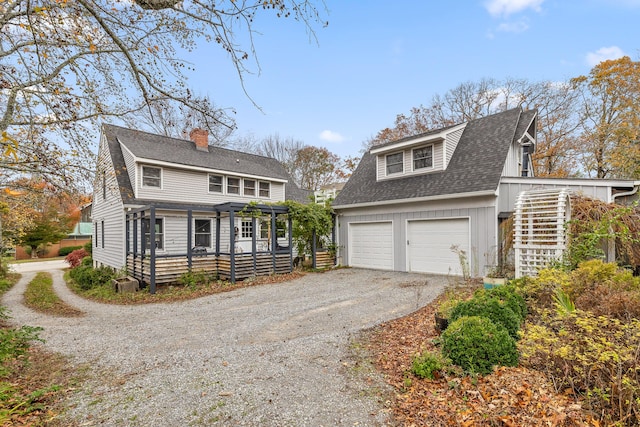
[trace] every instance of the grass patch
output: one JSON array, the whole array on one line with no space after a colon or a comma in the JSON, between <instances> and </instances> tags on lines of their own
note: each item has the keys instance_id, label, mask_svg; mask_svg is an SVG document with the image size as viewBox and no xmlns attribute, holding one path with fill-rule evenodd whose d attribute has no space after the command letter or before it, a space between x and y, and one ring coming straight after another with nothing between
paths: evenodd
<instances>
[{"instance_id":1,"label":"grass patch","mask_svg":"<svg viewBox=\"0 0 640 427\"><path fill-rule=\"evenodd\" d=\"M29 337L37 337L38 329L26 326L18 328L11 327L7 321L6 307L0 306L0 356L1 361L0 372L0 425L5 426L18 425L41 426L57 425L56 421L62 410L61 400L67 392L71 392L78 379L65 358L59 355L47 352L37 346L33 346ZM0 280L0 297L20 280L20 274L10 274Z\"/></svg>"},{"instance_id":2,"label":"grass patch","mask_svg":"<svg viewBox=\"0 0 640 427\"><path fill-rule=\"evenodd\" d=\"M39 272L28 285L24 294L25 305L34 310L40 312L47 314L66 317L74 317L83 316L83 312L67 304L57 296L53 288L53 281L51 275L45 272Z\"/></svg>"},{"instance_id":3,"label":"grass patch","mask_svg":"<svg viewBox=\"0 0 640 427\"><path fill-rule=\"evenodd\" d=\"M233 283L221 280L206 280L202 282L184 285L175 284L171 285L158 285L155 294L151 294L148 287L144 288L137 292L129 293L117 293L111 282L84 290L73 280L67 271L64 276L70 289L80 296L97 302L122 305L180 301L192 299L251 286L283 282L302 277L303 273L297 272L268 276L262 276Z\"/></svg>"}]
</instances>

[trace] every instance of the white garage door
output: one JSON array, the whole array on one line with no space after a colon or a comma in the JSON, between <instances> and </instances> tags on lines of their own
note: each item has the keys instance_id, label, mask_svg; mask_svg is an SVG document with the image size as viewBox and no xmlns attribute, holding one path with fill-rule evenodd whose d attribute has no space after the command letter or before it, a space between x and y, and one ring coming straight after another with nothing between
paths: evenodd
<instances>
[{"instance_id":1,"label":"white garage door","mask_svg":"<svg viewBox=\"0 0 640 427\"><path fill-rule=\"evenodd\" d=\"M466 217L459 219L425 220L407 221L407 240L408 271L429 273L462 275L462 269L458 254L451 250L452 245L457 245L460 250L464 250L467 256L470 257L469 221Z\"/></svg>"},{"instance_id":2,"label":"white garage door","mask_svg":"<svg viewBox=\"0 0 640 427\"><path fill-rule=\"evenodd\" d=\"M392 222L377 222L373 223L349 223L349 265L355 267L390 270L393 270L393 251Z\"/></svg>"}]
</instances>

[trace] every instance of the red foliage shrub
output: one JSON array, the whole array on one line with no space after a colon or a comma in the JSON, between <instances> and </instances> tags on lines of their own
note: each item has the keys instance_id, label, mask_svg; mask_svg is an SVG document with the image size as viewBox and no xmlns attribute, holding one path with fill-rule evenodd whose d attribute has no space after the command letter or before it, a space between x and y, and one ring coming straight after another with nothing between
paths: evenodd
<instances>
[{"instance_id":1,"label":"red foliage shrub","mask_svg":"<svg viewBox=\"0 0 640 427\"><path fill-rule=\"evenodd\" d=\"M65 257L65 261L73 268L77 267L77 266L81 265L82 259L87 256L89 256L89 253L84 249L76 249Z\"/></svg>"}]
</instances>

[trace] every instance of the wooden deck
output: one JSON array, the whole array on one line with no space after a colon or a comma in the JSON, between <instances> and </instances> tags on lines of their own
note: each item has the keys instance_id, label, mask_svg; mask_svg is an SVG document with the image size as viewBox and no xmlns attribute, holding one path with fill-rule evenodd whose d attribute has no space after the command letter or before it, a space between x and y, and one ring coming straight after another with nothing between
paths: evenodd
<instances>
[{"instance_id":1,"label":"wooden deck","mask_svg":"<svg viewBox=\"0 0 640 427\"><path fill-rule=\"evenodd\" d=\"M291 266L290 255L287 253L275 255L275 265L273 254L255 254L255 264L253 254L235 254L235 280L243 280L251 277L275 274L282 274L291 272ZM191 272L203 272L222 279L231 280L231 262L230 255L222 255L218 256L210 254L205 256L196 256L192 258ZM187 256L178 256L176 257L165 257L156 259L156 266L155 280L156 284L177 283L182 275L189 271ZM148 285L151 281L151 263L148 257L142 261L139 257L135 261L130 254L127 258L127 268L129 275Z\"/></svg>"},{"instance_id":2,"label":"wooden deck","mask_svg":"<svg viewBox=\"0 0 640 427\"><path fill-rule=\"evenodd\" d=\"M335 259L329 252L323 251L325 252L317 252L316 255L316 268L319 269L331 268L335 266Z\"/></svg>"}]
</instances>

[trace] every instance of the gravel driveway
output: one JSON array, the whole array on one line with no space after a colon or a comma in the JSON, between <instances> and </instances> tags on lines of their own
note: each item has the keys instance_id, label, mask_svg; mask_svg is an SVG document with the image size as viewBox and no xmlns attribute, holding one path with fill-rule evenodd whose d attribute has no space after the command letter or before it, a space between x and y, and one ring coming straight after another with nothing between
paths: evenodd
<instances>
[{"instance_id":1,"label":"gravel driveway","mask_svg":"<svg viewBox=\"0 0 640 427\"><path fill-rule=\"evenodd\" d=\"M77 365L89 364L89 379L72 398L68 415L83 425L172 426L182 425L301 426L375 426L388 424L384 408L370 389L382 384L365 384L352 366L349 348L351 337L359 331L385 321L405 315L430 302L448 283L447 277L353 269L339 269L323 273L313 273L289 282L245 288L184 302L130 306L105 305L84 300L71 293L64 284L61 270L52 270L56 292L68 303L86 312L82 318L60 318L36 313L22 306L22 293L36 272L26 271L20 281L3 299L16 323L43 327L47 348L70 356Z\"/></svg>"}]
</instances>

